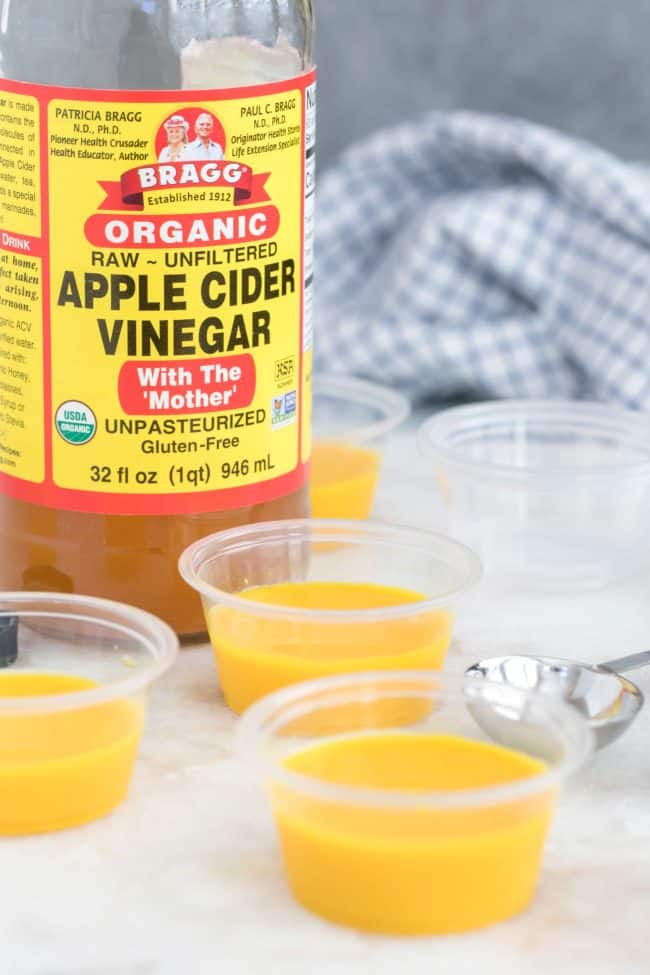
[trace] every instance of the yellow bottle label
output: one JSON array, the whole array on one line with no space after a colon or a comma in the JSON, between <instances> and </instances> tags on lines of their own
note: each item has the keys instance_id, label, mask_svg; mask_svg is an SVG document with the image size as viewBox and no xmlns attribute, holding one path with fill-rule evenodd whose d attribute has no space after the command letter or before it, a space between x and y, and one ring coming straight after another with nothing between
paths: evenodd
<instances>
[{"instance_id":1,"label":"yellow bottle label","mask_svg":"<svg viewBox=\"0 0 650 975\"><path fill-rule=\"evenodd\" d=\"M75 90L0 81L0 488L13 496L54 507L93 512L144 514L212 511L260 503L290 493L305 484L310 454L312 228L315 79L314 72L285 82L240 89L149 93Z\"/></svg>"}]
</instances>

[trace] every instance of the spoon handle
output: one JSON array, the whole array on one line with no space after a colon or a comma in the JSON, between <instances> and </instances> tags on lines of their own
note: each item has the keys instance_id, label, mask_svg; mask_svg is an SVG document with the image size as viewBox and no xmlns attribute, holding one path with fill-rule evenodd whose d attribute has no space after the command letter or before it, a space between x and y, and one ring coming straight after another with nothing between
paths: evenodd
<instances>
[{"instance_id":1,"label":"spoon handle","mask_svg":"<svg viewBox=\"0 0 650 975\"><path fill-rule=\"evenodd\" d=\"M622 673L640 668L646 665L650 665L650 651L647 651L626 656L605 662L600 665L616 672Z\"/></svg>"}]
</instances>

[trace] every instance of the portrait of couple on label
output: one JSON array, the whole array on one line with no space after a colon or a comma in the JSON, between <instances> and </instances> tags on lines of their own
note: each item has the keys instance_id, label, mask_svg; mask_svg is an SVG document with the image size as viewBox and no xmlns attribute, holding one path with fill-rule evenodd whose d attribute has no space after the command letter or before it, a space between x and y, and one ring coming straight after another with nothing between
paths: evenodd
<instances>
[{"instance_id":1,"label":"portrait of couple on label","mask_svg":"<svg viewBox=\"0 0 650 975\"><path fill-rule=\"evenodd\" d=\"M225 158L225 134L220 122L211 112L201 109L187 109L172 115L163 122L156 139L156 149L159 163L221 160Z\"/></svg>"}]
</instances>

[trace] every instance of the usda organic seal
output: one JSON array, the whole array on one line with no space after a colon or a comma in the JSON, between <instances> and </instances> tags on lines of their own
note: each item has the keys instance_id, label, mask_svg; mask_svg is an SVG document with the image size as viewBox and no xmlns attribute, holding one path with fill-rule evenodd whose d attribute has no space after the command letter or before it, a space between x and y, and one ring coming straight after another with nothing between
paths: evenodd
<instances>
[{"instance_id":1,"label":"usda organic seal","mask_svg":"<svg viewBox=\"0 0 650 975\"><path fill-rule=\"evenodd\" d=\"M78 401L66 401L58 407L55 417L55 426L63 440L72 445L82 445L88 443L93 437L96 431L97 425L95 414L86 404Z\"/></svg>"}]
</instances>

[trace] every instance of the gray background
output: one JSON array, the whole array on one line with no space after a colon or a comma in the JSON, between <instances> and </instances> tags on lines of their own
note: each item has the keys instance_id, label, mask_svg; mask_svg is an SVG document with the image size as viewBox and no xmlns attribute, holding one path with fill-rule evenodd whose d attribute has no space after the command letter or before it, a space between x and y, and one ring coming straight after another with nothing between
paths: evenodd
<instances>
[{"instance_id":1,"label":"gray background","mask_svg":"<svg viewBox=\"0 0 650 975\"><path fill-rule=\"evenodd\" d=\"M523 116L592 140L631 159L650 160L650 0L315 0L318 25L317 57L320 73L319 122L319 163L324 169L347 144L383 125L391 124L430 109L470 109Z\"/></svg>"}]
</instances>

